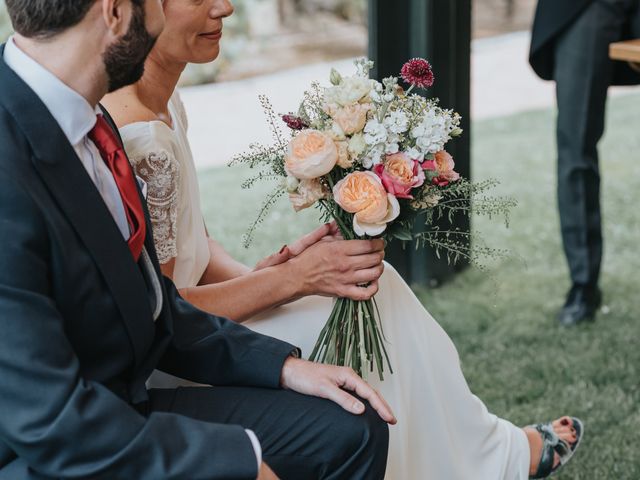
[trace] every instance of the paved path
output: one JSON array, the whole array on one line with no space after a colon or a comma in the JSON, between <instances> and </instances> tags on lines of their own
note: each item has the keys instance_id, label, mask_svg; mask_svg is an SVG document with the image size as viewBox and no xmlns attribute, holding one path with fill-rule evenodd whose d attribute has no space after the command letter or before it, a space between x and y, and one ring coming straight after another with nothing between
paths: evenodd
<instances>
[{"instance_id":1,"label":"paved path","mask_svg":"<svg viewBox=\"0 0 640 480\"><path fill-rule=\"evenodd\" d=\"M352 60L341 61L305 66L269 75L238 81L184 88L180 91L189 116L190 126L189 135L197 168L225 165L236 153L243 151L250 142L270 142L270 136L257 96L264 93L270 98L277 113L285 113L295 110L304 90L314 81L328 83L328 75L333 66L346 75L354 71ZM495 37L475 40L472 46L472 117L476 120L506 115L527 110L552 107L555 103L553 83L540 81L534 74L527 63L529 36L526 31ZM614 95L640 90L636 87L611 89Z\"/></svg>"}]
</instances>

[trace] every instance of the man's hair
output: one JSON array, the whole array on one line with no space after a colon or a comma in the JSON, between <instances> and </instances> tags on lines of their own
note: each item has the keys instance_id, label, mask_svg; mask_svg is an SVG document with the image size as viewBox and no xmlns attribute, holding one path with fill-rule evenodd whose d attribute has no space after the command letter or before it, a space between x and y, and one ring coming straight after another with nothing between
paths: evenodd
<instances>
[{"instance_id":1,"label":"man's hair","mask_svg":"<svg viewBox=\"0 0 640 480\"><path fill-rule=\"evenodd\" d=\"M4 0L15 31L24 37L33 38L49 38L81 22L89 10L98 0ZM144 0L132 0L132 3L139 4Z\"/></svg>"}]
</instances>

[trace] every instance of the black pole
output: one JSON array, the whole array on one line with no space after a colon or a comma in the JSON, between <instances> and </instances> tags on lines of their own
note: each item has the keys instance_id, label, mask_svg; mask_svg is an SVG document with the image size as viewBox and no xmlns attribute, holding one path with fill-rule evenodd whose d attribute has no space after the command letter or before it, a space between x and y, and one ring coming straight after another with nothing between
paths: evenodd
<instances>
[{"instance_id":1,"label":"black pole","mask_svg":"<svg viewBox=\"0 0 640 480\"><path fill-rule=\"evenodd\" d=\"M442 107L454 109L462 115L464 135L450 142L446 147L456 161L456 170L466 178L471 178L470 159L470 92L471 0L369 0L369 57L376 63L371 75L378 80L392 75L397 77L404 62L412 57L422 57L431 61L436 78L435 85L425 94L431 97L439 97ZM425 286L437 286L465 266L465 264L449 265L445 257L438 259L434 251L428 248L417 248L414 242L392 242L387 249L387 259L410 284ZM454 218L453 225L443 219L438 225L443 229L456 228L467 232L470 226L467 217ZM421 230L418 224L416 230Z\"/></svg>"}]
</instances>

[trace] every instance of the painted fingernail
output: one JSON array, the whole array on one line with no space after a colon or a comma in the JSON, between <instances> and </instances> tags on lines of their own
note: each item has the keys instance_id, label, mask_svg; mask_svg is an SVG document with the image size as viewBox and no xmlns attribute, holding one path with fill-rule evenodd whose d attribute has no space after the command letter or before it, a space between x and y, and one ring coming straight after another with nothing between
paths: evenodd
<instances>
[{"instance_id":1,"label":"painted fingernail","mask_svg":"<svg viewBox=\"0 0 640 480\"><path fill-rule=\"evenodd\" d=\"M283 244L283 246L278 253L280 254L284 252L287 247L286 243L284 246Z\"/></svg>"}]
</instances>

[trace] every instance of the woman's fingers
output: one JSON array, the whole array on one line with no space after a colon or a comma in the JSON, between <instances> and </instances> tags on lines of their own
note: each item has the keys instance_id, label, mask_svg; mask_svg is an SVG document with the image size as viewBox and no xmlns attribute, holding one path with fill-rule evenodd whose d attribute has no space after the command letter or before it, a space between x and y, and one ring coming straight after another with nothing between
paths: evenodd
<instances>
[{"instance_id":1,"label":"woman's fingers","mask_svg":"<svg viewBox=\"0 0 640 480\"><path fill-rule=\"evenodd\" d=\"M255 271L281 264L287 261L291 258L291 252L289 251L289 247L285 245L280 251L269 256L257 263L253 271Z\"/></svg>"},{"instance_id":2,"label":"woman's fingers","mask_svg":"<svg viewBox=\"0 0 640 480\"><path fill-rule=\"evenodd\" d=\"M347 283L358 285L366 285L373 282L378 281L384 270L384 265L381 263L371 268L357 270L350 275L347 281Z\"/></svg>"},{"instance_id":3,"label":"woman's fingers","mask_svg":"<svg viewBox=\"0 0 640 480\"><path fill-rule=\"evenodd\" d=\"M374 267L381 266L384 259L384 252L376 252L372 253L364 254L362 255L352 256L348 258L348 262L351 269L355 271L356 270L368 269Z\"/></svg>"},{"instance_id":4,"label":"woman's fingers","mask_svg":"<svg viewBox=\"0 0 640 480\"><path fill-rule=\"evenodd\" d=\"M311 246L315 244L321 240L326 236L331 234L331 228L330 224L324 224L313 231L305 235L295 242L289 246L289 250L293 256L298 256L305 250Z\"/></svg>"},{"instance_id":5,"label":"woman's fingers","mask_svg":"<svg viewBox=\"0 0 640 480\"><path fill-rule=\"evenodd\" d=\"M381 239L376 239L372 240L352 240L339 242L340 247L342 247L345 254L350 256L359 255L383 251L384 249L384 241Z\"/></svg>"}]
</instances>

